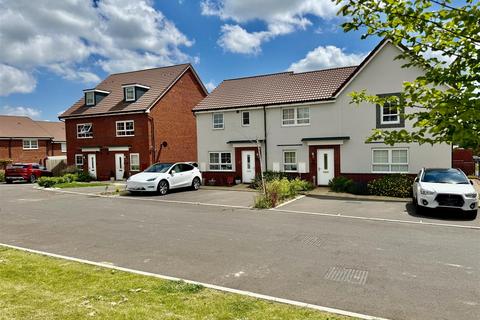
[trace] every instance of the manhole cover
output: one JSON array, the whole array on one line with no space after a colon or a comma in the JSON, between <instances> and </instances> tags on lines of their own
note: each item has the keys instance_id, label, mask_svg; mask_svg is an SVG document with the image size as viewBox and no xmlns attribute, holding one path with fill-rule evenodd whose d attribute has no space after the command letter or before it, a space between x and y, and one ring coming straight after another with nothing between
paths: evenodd
<instances>
[{"instance_id":1,"label":"manhole cover","mask_svg":"<svg viewBox=\"0 0 480 320\"><path fill-rule=\"evenodd\" d=\"M368 276L368 271L355 269L351 268L340 267L336 266L329 269L324 278L330 280L340 282L346 282L354 284L363 285L365 284Z\"/></svg>"},{"instance_id":2,"label":"manhole cover","mask_svg":"<svg viewBox=\"0 0 480 320\"><path fill-rule=\"evenodd\" d=\"M324 241L319 237L312 235L298 235L292 240L299 242L300 242L305 245L315 246L316 247L320 247L323 245Z\"/></svg>"}]
</instances>

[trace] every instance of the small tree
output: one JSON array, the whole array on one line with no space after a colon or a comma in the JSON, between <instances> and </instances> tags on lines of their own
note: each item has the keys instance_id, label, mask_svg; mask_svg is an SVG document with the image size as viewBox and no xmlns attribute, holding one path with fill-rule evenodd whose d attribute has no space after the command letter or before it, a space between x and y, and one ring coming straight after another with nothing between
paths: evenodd
<instances>
[{"instance_id":1,"label":"small tree","mask_svg":"<svg viewBox=\"0 0 480 320\"><path fill-rule=\"evenodd\" d=\"M404 108L415 108L416 113L405 113L405 118L413 121L413 130L374 130L369 140L384 141L388 144L403 142L434 143L453 143L468 147L480 147L480 22L480 3L476 0L464 0L462 5L452 5L452 0L333 0L342 6L338 13L350 19L342 25L345 32L353 30L366 30L362 38L375 35L383 38L388 37L395 43L408 49L397 57L408 61L403 67L419 67L425 70L425 74L410 82L404 82L402 97L388 97L389 102L401 103ZM383 105L387 99L363 91L351 93L353 103L368 102Z\"/></svg>"}]
</instances>

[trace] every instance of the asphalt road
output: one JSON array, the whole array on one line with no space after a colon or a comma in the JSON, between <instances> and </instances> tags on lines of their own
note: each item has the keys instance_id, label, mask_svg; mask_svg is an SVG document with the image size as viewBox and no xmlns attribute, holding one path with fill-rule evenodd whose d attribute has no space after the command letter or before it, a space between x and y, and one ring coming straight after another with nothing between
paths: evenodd
<instances>
[{"instance_id":1,"label":"asphalt road","mask_svg":"<svg viewBox=\"0 0 480 320\"><path fill-rule=\"evenodd\" d=\"M13 245L101 262L234 288L392 319L480 319L480 229L426 225L355 219L277 211L259 211L239 208L147 201L137 199L103 198L35 190L28 185L0 185L0 242ZM394 210L386 202L383 207L362 204L362 211ZM338 213L347 214L345 206L338 205ZM235 197L228 193L216 197Z\"/></svg>"}]
</instances>

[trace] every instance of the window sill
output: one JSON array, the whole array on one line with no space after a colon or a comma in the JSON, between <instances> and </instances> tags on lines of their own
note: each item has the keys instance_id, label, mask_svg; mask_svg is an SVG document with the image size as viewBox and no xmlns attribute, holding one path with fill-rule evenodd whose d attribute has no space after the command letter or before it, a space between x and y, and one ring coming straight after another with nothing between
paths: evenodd
<instances>
[{"instance_id":1,"label":"window sill","mask_svg":"<svg viewBox=\"0 0 480 320\"><path fill-rule=\"evenodd\" d=\"M282 127L297 127L310 126L310 123L306 124L292 124L290 125L286 124L282 124Z\"/></svg>"},{"instance_id":2,"label":"window sill","mask_svg":"<svg viewBox=\"0 0 480 320\"><path fill-rule=\"evenodd\" d=\"M116 135L117 138L128 137L133 137L136 135Z\"/></svg>"},{"instance_id":3,"label":"window sill","mask_svg":"<svg viewBox=\"0 0 480 320\"><path fill-rule=\"evenodd\" d=\"M212 128L212 130L224 130L224 127L220 128Z\"/></svg>"},{"instance_id":4,"label":"window sill","mask_svg":"<svg viewBox=\"0 0 480 320\"><path fill-rule=\"evenodd\" d=\"M93 136L89 137L78 137L77 135L77 139L93 139Z\"/></svg>"}]
</instances>

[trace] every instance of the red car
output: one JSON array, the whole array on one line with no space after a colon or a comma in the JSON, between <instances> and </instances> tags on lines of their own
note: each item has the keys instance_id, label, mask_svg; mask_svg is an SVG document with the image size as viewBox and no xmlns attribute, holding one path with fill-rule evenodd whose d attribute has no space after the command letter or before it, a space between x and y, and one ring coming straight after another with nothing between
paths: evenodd
<instances>
[{"instance_id":1,"label":"red car","mask_svg":"<svg viewBox=\"0 0 480 320\"><path fill-rule=\"evenodd\" d=\"M17 163L7 167L5 171L5 180L7 184L13 183L15 181L24 181L28 182L33 183L39 178L43 176L52 176L52 172L48 170L43 166L42 166L37 163Z\"/></svg>"}]
</instances>

